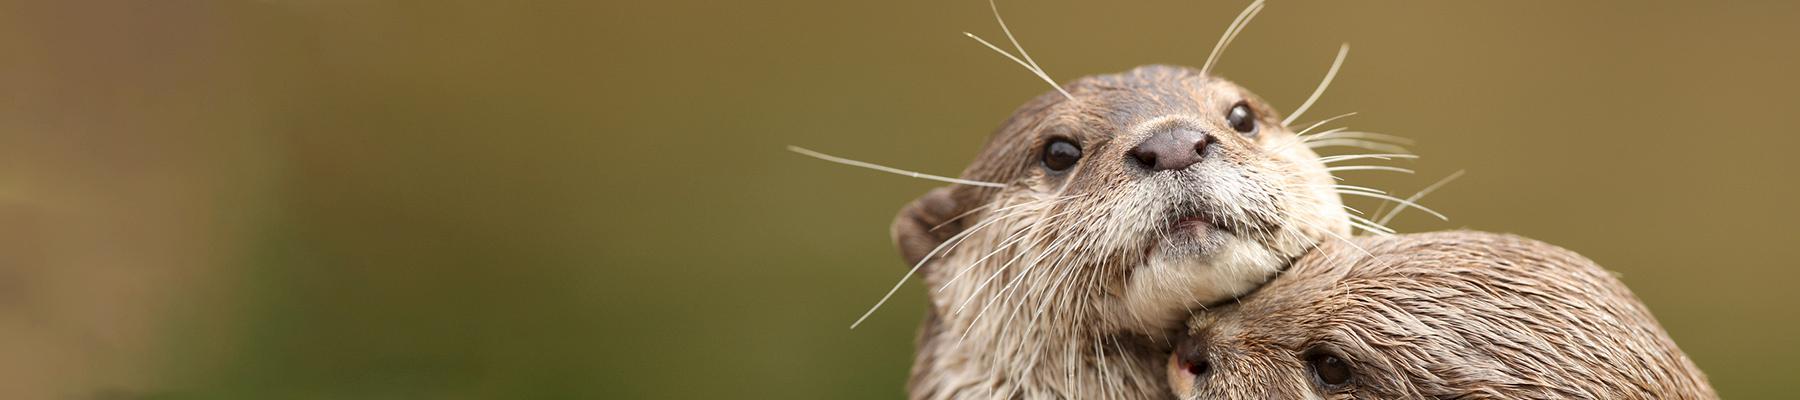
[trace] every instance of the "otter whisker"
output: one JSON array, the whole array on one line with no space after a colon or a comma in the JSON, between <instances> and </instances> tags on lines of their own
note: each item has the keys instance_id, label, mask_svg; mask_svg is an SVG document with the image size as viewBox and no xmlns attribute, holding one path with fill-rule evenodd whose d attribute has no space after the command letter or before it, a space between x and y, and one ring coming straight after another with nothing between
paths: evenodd
<instances>
[{"instance_id":1,"label":"otter whisker","mask_svg":"<svg viewBox=\"0 0 1800 400\"><path fill-rule=\"evenodd\" d=\"M1299 143L1310 143L1320 137L1325 137L1333 135L1337 133L1346 131L1349 127L1337 127L1309 135L1303 135L1297 136Z\"/></svg>"},{"instance_id":2,"label":"otter whisker","mask_svg":"<svg viewBox=\"0 0 1800 400\"><path fill-rule=\"evenodd\" d=\"M1396 233L1393 229L1376 223L1363 217L1356 215L1347 215L1350 219L1350 225L1366 231L1380 235L1388 235Z\"/></svg>"},{"instance_id":3,"label":"otter whisker","mask_svg":"<svg viewBox=\"0 0 1800 400\"><path fill-rule=\"evenodd\" d=\"M998 183L977 181L946 177L905 170L856 160L833 156L796 146L790 145L786 148L793 152L831 162L881 171L911 177L957 184L988 187L1005 188L1006 185Z\"/></svg>"},{"instance_id":4,"label":"otter whisker","mask_svg":"<svg viewBox=\"0 0 1800 400\"><path fill-rule=\"evenodd\" d=\"M1018 282L1024 281L1041 262L1043 257L1033 260L1020 274L1010 278L1007 285L1003 286L994 299L989 299L990 303L983 307L982 313L986 313L987 307L991 306L993 301L998 299L999 295L1011 292ZM1001 324L1000 338L1006 338L1017 319L1017 312L1025 302L1021 299L1017 301L1008 301L1009 306L1006 315L1006 321ZM1062 244L1067 244L1060 240L1045 248L1040 254L1047 256L1051 253L1061 249ZM980 319L981 315L977 314L976 320Z\"/></svg>"},{"instance_id":5,"label":"otter whisker","mask_svg":"<svg viewBox=\"0 0 1800 400\"><path fill-rule=\"evenodd\" d=\"M1430 185L1411 196L1407 198L1407 202L1398 206L1390 212L1380 217L1377 222L1384 225L1408 205L1407 203L1415 203L1425 196L1441 187L1458 178L1464 174L1466 170L1460 170Z\"/></svg>"},{"instance_id":6,"label":"otter whisker","mask_svg":"<svg viewBox=\"0 0 1800 400\"><path fill-rule=\"evenodd\" d=\"M1235 38L1264 6L1264 0L1256 0L1242 11L1227 29L1216 44L1201 70L1201 75L1210 75L1210 71L1221 57L1223 52Z\"/></svg>"},{"instance_id":7,"label":"otter whisker","mask_svg":"<svg viewBox=\"0 0 1800 400\"><path fill-rule=\"evenodd\" d=\"M1306 128L1294 133L1298 137L1303 137L1313 129L1336 120L1356 115L1358 112L1350 112L1327 118L1313 123Z\"/></svg>"},{"instance_id":8,"label":"otter whisker","mask_svg":"<svg viewBox=\"0 0 1800 400\"><path fill-rule=\"evenodd\" d=\"M988 204L977 207L974 207L969 210L947 219L945 221L931 227L927 231L936 231L941 228L957 221L963 218L981 211L992 208L996 204Z\"/></svg>"},{"instance_id":9,"label":"otter whisker","mask_svg":"<svg viewBox=\"0 0 1800 400\"><path fill-rule=\"evenodd\" d=\"M1296 143L1300 143L1304 144L1309 142L1315 137L1319 136L1330 135L1348 129L1347 127L1339 127L1316 133L1311 136L1301 135L1296 136L1297 140L1284 143L1269 151L1269 153L1278 153L1287 147ZM1312 129L1314 127L1309 127L1308 130ZM1321 121L1321 123L1327 122L1329 121Z\"/></svg>"},{"instance_id":10,"label":"otter whisker","mask_svg":"<svg viewBox=\"0 0 1800 400\"><path fill-rule=\"evenodd\" d=\"M1053 207L1056 203L1083 196L1081 195L1072 195L1039 200L1029 201L1001 208L999 212L1005 212L1004 216L990 219L987 224L997 221L1001 218L1009 218L1028 214L1036 210L1030 209L1024 207L1041 208ZM992 251L961 270L953 278L938 289L940 293L958 280L969 271L999 252L1004 250L1017 241L1023 239L1025 235L1031 232L1029 228L1009 235L1003 243L999 245ZM953 245L949 249L953 249L957 246Z\"/></svg>"},{"instance_id":11,"label":"otter whisker","mask_svg":"<svg viewBox=\"0 0 1800 400\"><path fill-rule=\"evenodd\" d=\"M984 280L973 289L973 293L978 293L983 289L1008 268L1030 252L1019 252L1019 254L1010 259L999 267L988 278ZM971 296L959 305L955 312L960 314L975 297L972 293ZM1045 218L1048 219L1054 219L1061 215L1076 211L1072 209L1059 214ZM1044 234L1038 241L1033 243L1040 243L1052 237ZM1028 232L1036 233L1036 230L1029 230ZM997 291L996 296L1001 293ZM950 284L946 283L946 287Z\"/></svg>"},{"instance_id":12,"label":"otter whisker","mask_svg":"<svg viewBox=\"0 0 1800 400\"><path fill-rule=\"evenodd\" d=\"M1010 235L1000 244L996 246L993 250L972 262L967 266L962 269L948 281L941 285L936 291L941 293L950 287L962 277L967 275L967 273L983 263L990 258L1006 250L1018 242L1027 238L1030 230L1021 230Z\"/></svg>"},{"instance_id":13,"label":"otter whisker","mask_svg":"<svg viewBox=\"0 0 1800 400\"><path fill-rule=\"evenodd\" d=\"M972 234L980 229L972 229L959 233L935 248L922 258L876 303L850 326L850 330L857 327L890 299L899 289L908 280L926 263L928 262L948 245L954 241Z\"/></svg>"},{"instance_id":14,"label":"otter whisker","mask_svg":"<svg viewBox=\"0 0 1800 400\"><path fill-rule=\"evenodd\" d=\"M1341 191L1344 190L1360 191L1378 194L1385 194L1388 192L1377 189L1361 186L1337 184L1327 184L1323 185L1317 184L1300 184L1295 186L1325 187L1328 188L1337 189Z\"/></svg>"},{"instance_id":15,"label":"otter whisker","mask_svg":"<svg viewBox=\"0 0 1800 400\"><path fill-rule=\"evenodd\" d=\"M1305 112L1324 93L1340 69L1346 57L1349 50L1349 45L1345 43L1341 45L1332 65L1325 76L1315 90L1303 104L1294 110L1282 123L1286 125L1290 124Z\"/></svg>"},{"instance_id":16,"label":"otter whisker","mask_svg":"<svg viewBox=\"0 0 1800 400\"><path fill-rule=\"evenodd\" d=\"M1041 295L1049 292L1053 290L1059 290L1074 268L1074 263L1065 263L1074 251L1065 250L1059 256L1057 260L1053 262L1051 267L1058 279L1054 279L1047 285L1041 286L1035 294L1027 294L1030 296L1039 298L1039 305L1028 325L1035 326L1045 309L1051 302L1044 299ZM1084 237L1079 243L1086 244L1087 240ZM1075 249L1088 248L1084 246L1074 246Z\"/></svg>"},{"instance_id":17,"label":"otter whisker","mask_svg":"<svg viewBox=\"0 0 1800 400\"><path fill-rule=\"evenodd\" d=\"M989 204L977 207L947 219L945 222L936 225L928 230L935 231L955 221L986 209L992 208L996 204ZM1083 196L1085 195L1070 195L1038 201L1032 201L1005 207L994 211L997 212L1002 212L1022 206L1040 204L1043 202L1060 201Z\"/></svg>"},{"instance_id":18,"label":"otter whisker","mask_svg":"<svg viewBox=\"0 0 1800 400\"><path fill-rule=\"evenodd\" d=\"M1328 172L1351 171L1368 170L1397 172L1409 174L1413 174L1416 172L1410 169L1397 167L1374 165L1355 165L1349 166L1328 167L1324 169Z\"/></svg>"},{"instance_id":19,"label":"otter whisker","mask_svg":"<svg viewBox=\"0 0 1800 400\"><path fill-rule=\"evenodd\" d=\"M1420 156L1409 154L1387 153L1389 154L1362 154L1342 155L1321 157L1320 162L1324 164L1330 164L1336 162L1360 159L1374 159L1389 160L1397 158L1406 159L1416 159Z\"/></svg>"},{"instance_id":20,"label":"otter whisker","mask_svg":"<svg viewBox=\"0 0 1800 400\"><path fill-rule=\"evenodd\" d=\"M1368 197L1386 200L1398 203L1404 206L1410 206L1430 214L1444 221L1449 221L1448 217L1436 211L1418 204L1412 201L1380 193L1373 193L1355 190L1339 190L1339 194L1354 195Z\"/></svg>"},{"instance_id":21,"label":"otter whisker","mask_svg":"<svg viewBox=\"0 0 1800 400\"><path fill-rule=\"evenodd\" d=\"M1411 153L1405 147L1389 144L1366 140L1354 139L1329 139L1310 142L1307 143L1308 147L1315 149L1330 147L1354 147L1374 151L1393 153Z\"/></svg>"},{"instance_id":22,"label":"otter whisker","mask_svg":"<svg viewBox=\"0 0 1800 400\"><path fill-rule=\"evenodd\" d=\"M982 289L1000 275L1004 270L1029 252L1021 252L1016 256L998 269L986 279L977 287L971 291L970 295L952 312L953 315L962 313L973 300L980 295ZM991 297L965 330L961 338L959 338L958 343L977 327L981 325L976 323L985 315L985 311L996 301L1002 300L999 297L1006 292L1003 290L999 290ZM1033 242L1033 246L1041 244L1043 239L1049 239L1048 235L1036 242Z\"/></svg>"},{"instance_id":23,"label":"otter whisker","mask_svg":"<svg viewBox=\"0 0 1800 400\"><path fill-rule=\"evenodd\" d=\"M1023 281L1023 277L1028 275L1041 261L1046 256L1051 252L1059 248L1062 244L1063 239L1059 239L1043 251L1039 253L1040 255L1026 266L1022 271L1010 278L1008 283L995 293L984 305L979 311L974 319L971 320L971 325L970 330L965 330L964 336L966 337L969 331L973 329L975 325L974 322L978 322L986 313L994 303L1003 301L1002 297L1014 289L1019 282ZM960 314L963 309L973 300L976 294L971 294L970 298L959 307L955 313ZM1003 325L1000 337L1004 337L1006 330L1009 325ZM982 288L978 287L976 293ZM994 276L998 276L998 270ZM1009 261L1008 266L1013 262ZM994 278L990 277L989 282ZM1028 254L1022 252L1021 255ZM1002 265L1002 270L1006 267ZM1018 307L1013 307L1014 311ZM982 283L985 287L986 282ZM1012 319L1009 315L1008 320Z\"/></svg>"},{"instance_id":24,"label":"otter whisker","mask_svg":"<svg viewBox=\"0 0 1800 400\"><path fill-rule=\"evenodd\" d=\"M1297 222L1308 226L1321 233L1328 235L1357 250L1372 258L1375 257L1373 254L1360 246L1337 234L1306 221L1302 219L1296 219L1292 222Z\"/></svg>"},{"instance_id":25,"label":"otter whisker","mask_svg":"<svg viewBox=\"0 0 1800 400\"><path fill-rule=\"evenodd\" d=\"M1003 55L1024 67L1049 84L1069 100L1078 101L1059 84L1047 75L1020 45L1001 16L994 1L989 0L991 10L996 20L1011 43L1024 59L1016 57L971 33L963 32L967 36L976 40L987 47Z\"/></svg>"},{"instance_id":26,"label":"otter whisker","mask_svg":"<svg viewBox=\"0 0 1800 400\"><path fill-rule=\"evenodd\" d=\"M922 258L876 303L850 326L850 330L856 328L889 300L923 265L931 260L935 256L947 252L955 247L968 237L1003 219L1015 214L1004 214L992 217L970 228L951 237L935 247Z\"/></svg>"},{"instance_id":27,"label":"otter whisker","mask_svg":"<svg viewBox=\"0 0 1800 400\"><path fill-rule=\"evenodd\" d=\"M1001 289L1000 293L1005 293L1014 288L1018 283L1022 281L1021 277L1025 276L1037 266L1042 264L1043 260L1060 249L1066 244L1073 235L1066 235L1060 237L1034 259L1030 263L1021 273L1013 278L1006 286ZM1008 320L1011 321L1019 308L1016 304L1009 313ZM1022 302L1015 303L1019 305L1025 304ZM1061 252L1065 256L1069 253ZM1061 258L1057 261L1060 262Z\"/></svg>"},{"instance_id":28,"label":"otter whisker","mask_svg":"<svg viewBox=\"0 0 1800 400\"><path fill-rule=\"evenodd\" d=\"M1387 143L1405 146L1416 144L1413 140L1403 137L1395 135L1363 131L1341 131L1328 135L1318 135L1308 138L1308 140L1318 140L1328 138L1341 138L1358 139L1387 142Z\"/></svg>"}]
</instances>

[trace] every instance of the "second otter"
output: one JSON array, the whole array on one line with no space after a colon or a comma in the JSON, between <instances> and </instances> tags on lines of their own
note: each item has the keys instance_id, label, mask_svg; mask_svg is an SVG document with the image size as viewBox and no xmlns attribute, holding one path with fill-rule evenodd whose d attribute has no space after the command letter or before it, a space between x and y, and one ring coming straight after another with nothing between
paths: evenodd
<instances>
[{"instance_id":1,"label":"second otter","mask_svg":"<svg viewBox=\"0 0 1800 400\"><path fill-rule=\"evenodd\" d=\"M1688 359L1626 287L1594 263L1568 250L1516 236L1471 232L1442 232L1357 239L1358 250L1343 243L1327 243L1243 301L1201 312L1169 361L1170 386L1183 398L1214 399L1314 398L1319 399L1483 398L1662 399L1708 399L1717 397L1700 370Z\"/></svg>"}]
</instances>

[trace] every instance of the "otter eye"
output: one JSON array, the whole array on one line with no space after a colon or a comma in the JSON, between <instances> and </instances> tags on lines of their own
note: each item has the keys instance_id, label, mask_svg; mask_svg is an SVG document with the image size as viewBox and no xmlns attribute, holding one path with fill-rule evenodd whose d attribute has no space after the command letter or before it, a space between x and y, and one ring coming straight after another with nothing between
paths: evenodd
<instances>
[{"instance_id":1,"label":"otter eye","mask_svg":"<svg viewBox=\"0 0 1800 400\"><path fill-rule=\"evenodd\" d=\"M1252 135L1257 129L1256 117L1246 102L1239 102L1230 109L1227 114L1227 120L1233 129L1242 134Z\"/></svg>"},{"instance_id":2,"label":"otter eye","mask_svg":"<svg viewBox=\"0 0 1800 400\"><path fill-rule=\"evenodd\" d=\"M1309 368L1317 381L1328 388L1336 388L1347 384L1352 378L1350 366L1343 358L1329 352L1312 352L1306 358Z\"/></svg>"},{"instance_id":3,"label":"otter eye","mask_svg":"<svg viewBox=\"0 0 1800 400\"><path fill-rule=\"evenodd\" d=\"M1067 139L1056 138L1046 144L1042 154L1043 165L1050 170L1059 172L1067 170L1076 164L1082 155L1081 148Z\"/></svg>"}]
</instances>

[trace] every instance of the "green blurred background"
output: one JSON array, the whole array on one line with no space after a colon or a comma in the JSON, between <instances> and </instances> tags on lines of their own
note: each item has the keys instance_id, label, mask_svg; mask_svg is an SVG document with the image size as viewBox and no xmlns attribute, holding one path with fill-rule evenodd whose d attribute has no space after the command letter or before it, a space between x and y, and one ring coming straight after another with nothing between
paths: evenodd
<instances>
[{"instance_id":1,"label":"green blurred background","mask_svg":"<svg viewBox=\"0 0 1800 400\"><path fill-rule=\"evenodd\" d=\"M0 0L0 377L0 397L11 399L763 398L893 398L901 395L924 295L915 283L858 331L845 327L904 272L886 234L894 211L935 184L832 165L783 151L787 144L935 173L956 174L1010 110L1048 88L959 32L1001 37L981 0L887 2L119 1L109 2ZM1797 306L1795 110L1800 108L1800 5L1790 2L1273 2L1227 54L1217 70L1289 111L1311 91L1341 41L1354 44L1346 69L1307 120L1358 110L1349 126L1415 138L1420 176L1347 175L1351 182L1409 193L1459 169L1469 174L1428 199L1451 223L1409 214L1395 222L1403 231L1467 228L1519 233L1574 249L1619 272L1728 398L1767 398L1791 394ZM1245 1L1004 1L1000 8L1049 74L1063 80L1151 63L1197 65Z\"/></svg>"}]
</instances>

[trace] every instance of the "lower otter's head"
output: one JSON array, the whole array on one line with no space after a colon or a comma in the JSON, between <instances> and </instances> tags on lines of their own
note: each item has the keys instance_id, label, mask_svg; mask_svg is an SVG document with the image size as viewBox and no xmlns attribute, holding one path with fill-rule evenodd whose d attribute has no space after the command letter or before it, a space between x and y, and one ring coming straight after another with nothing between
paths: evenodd
<instances>
[{"instance_id":1,"label":"lower otter's head","mask_svg":"<svg viewBox=\"0 0 1800 400\"><path fill-rule=\"evenodd\" d=\"M1147 66L1119 74L1083 78L1024 104L995 133L961 177L998 185L946 187L930 193L905 208L892 227L895 240L908 261L924 261L924 280L933 286L935 309L948 324L973 331L999 330L1028 321L1055 321L1054 325L1015 330L1017 334L1072 329L1151 333L1173 329L1193 308L1248 292L1322 240L1349 235L1349 221L1324 164L1262 99L1232 82L1183 67ZM991 326L970 327L983 313L997 313Z\"/></svg>"},{"instance_id":2,"label":"lower otter's head","mask_svg":"<svg viewBox=\"0 0 1800 400\"><path fill-rule=\"evenodd\" d=\"M1194 318L1168 363L1169 386L1182 398L1209 399L1315 398L1320 399L1470 398L1573 398L1692 399L1716 397L1706 380L1626 287L1594 263L1565 249L1513 236L1470 232L1447 232L1358 239L1357 247L1329 242L1238 304L1215 307Z\"/></svg>"}]
</instances>

